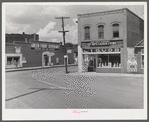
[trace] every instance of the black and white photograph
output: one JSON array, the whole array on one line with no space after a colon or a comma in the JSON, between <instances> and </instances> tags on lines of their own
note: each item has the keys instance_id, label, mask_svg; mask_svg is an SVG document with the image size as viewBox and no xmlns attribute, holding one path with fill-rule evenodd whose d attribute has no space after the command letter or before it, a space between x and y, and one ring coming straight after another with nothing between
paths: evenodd
<instances>
[{"instance_id":1,"label":"black and white photograph","mask_svg":"<svg viewBox=\"0 0 149 122\"><path fill-rule=\"evenodd\" d=\"M15 2L2 3L2 86L2 116L3 120L111 120L116 119L120 120L131 119L147 119L147 2L60 2L23 2L15 3Z\"/></svg>"}]
</instances>

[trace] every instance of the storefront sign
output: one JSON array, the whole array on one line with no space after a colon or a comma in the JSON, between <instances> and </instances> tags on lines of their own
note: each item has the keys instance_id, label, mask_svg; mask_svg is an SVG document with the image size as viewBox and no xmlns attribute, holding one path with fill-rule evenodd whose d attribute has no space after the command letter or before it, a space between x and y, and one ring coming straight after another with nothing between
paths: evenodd
<instances>
[{"instance_id":1,"label":"storefront sign","mask_svg":"<svg viewBox=\"0 0 149 122\"><path fill-rule=\"evenodd\" d=\"M87 52L120 52L120 48L105 48L101 49L85 49L82 51Z\"/></svg>"},{"instance_id":2,"label":"storefront sign","mask_svg":"<svg viewBox=\"0 0 149 122\"><path fill-rule=\"evenodd\" d=\"M97 42L92 42L89 44L91 47L100 46L104 46L115 45L117 43L115 42L104 41L101 41Z\"/></svg>"},{"instance_id":3,"label":"storefront sign","mask_svg":"<svg viewBox=\"0 0 149 122\"><path fill-rule=\"evenodd\" d=\"M120 48L109 48L107 49L95 49L95 52L120 52Z\"/></svg>"},{"instance_id":4,"label":"storefront sign","mask_svg":"<svg viewBox=\"0 0 149 122\"><path fill-rule=\"evenodd\" d=\"M95 47L108 46L117 45L121 44L122 46L123 42L122 40L112 41L114 40L109 41L111 40L107 41L98 41L86 42L82 42L81 45L83 47Z\"/></svg>"},{"instance_id":5,"label":"storefront sign","mask_svg":"<svg viewBox=\"0 0 149 122\"><path fill-rule=\"evenodd\" d=\"M31 49L37 49L41 50L42 49L46 50L51 49L58 49L59 47L60 46L55 44L51 44L39 43L31 43Z\"/></svg>"}]
</instances>

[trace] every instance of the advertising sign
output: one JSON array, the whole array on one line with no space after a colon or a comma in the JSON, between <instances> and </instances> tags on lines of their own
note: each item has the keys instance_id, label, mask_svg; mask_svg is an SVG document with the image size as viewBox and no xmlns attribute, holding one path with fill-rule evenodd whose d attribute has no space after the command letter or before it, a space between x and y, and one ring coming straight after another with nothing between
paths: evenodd
<instances>
[{"instance_id":1,"label":"advertising sign","mask_svg":"<svg viewBox=\"0 0 149 122\"><path fill-rule=\"evenodd\" d=\"M37 43L33 42L35 43L31 43L31 49L36 50L44 50L57 49L59 48L59 45L57 44L51 44L41 43Z\"/></svg>"},{"instance_id":2,"label":"advertising sign","mask_svg":"<svg viewBox=\"0 0 149 122\"><path fill-rule=\"evenodd\" d=\"M137 62L133 57L131 60L130 58L127 62L127 72L137 72Z\"/></svg>"}]
</instances>

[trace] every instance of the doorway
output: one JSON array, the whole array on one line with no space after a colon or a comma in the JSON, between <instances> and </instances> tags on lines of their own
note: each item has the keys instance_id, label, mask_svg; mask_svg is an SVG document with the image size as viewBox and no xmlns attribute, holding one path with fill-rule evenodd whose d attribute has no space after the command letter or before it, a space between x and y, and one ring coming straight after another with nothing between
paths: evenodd
<instances>
[{"instance_id":1,"label":"doorway","mask_svg":"<svg viewBox=\"0 0 149 122\"><path fill-rule=\"evenodd\" d=\"M94 54L93 56L89 56L89 61L88 68L88 72L96 72L96 58Z\"/></svg>"},{"instance_id":2,"label":"doorway","mask_svg":"<svg viewBox=\"0 0 149 122\"><path fill-rule=\"evenodd\" d=\"M44 56L44 60L45 66L48 66L49 64L49 57L46 53Z\"/></svg>"}]
</instances>

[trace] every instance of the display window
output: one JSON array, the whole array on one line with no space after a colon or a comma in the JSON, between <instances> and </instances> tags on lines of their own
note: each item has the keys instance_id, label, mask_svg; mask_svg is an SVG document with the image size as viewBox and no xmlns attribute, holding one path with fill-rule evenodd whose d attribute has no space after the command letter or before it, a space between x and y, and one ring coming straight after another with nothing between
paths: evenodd
<instances>
[{"instance_id":1,"label":"display window","mask_svg":"<svg viewBox=\"0 0 149 122\"><path fill-rule=\"evenodd\" d=\"M7 57L7 65L15 65L19 64L19 57Z\"/></svg>"},{"instance_id":2,"label":"display window","mask_svg":"<svg viewBox=\"0 0 149 122\"><path fill-rule=\"evenodd\" d=\"M97 67L101 68L99 67L106 68L113 68L111 67L115 68L114 67L120 68L121 66L121 62L120 58L121 60L120 56L121 58L120 54L98 54L97 59Z\"/></svg>"}]
</instances>

